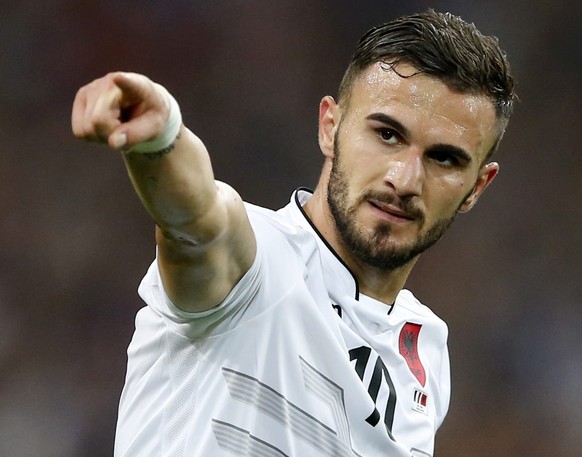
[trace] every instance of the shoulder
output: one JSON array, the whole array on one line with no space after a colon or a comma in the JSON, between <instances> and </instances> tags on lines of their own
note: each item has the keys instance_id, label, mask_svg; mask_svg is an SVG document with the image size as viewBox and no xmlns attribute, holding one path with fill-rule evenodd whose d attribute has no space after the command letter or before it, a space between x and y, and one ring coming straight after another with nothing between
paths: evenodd
<instances>
[{"instance_id":1,"label":"shoulder","mask_svg":"<svg viewBox=\"0 0 582 457\"><path fill-rule=\"evenodd\" d=\"M396 308L407 315L409 319L417 319L422 321L426 325L434 329L433 331L437 333L440 337L446 340L448 336L448 327L445 321L438 316L432 309L424 304L410 291L404 288L399 294L396 301Z\"/></svg>"},{"instance_id":2,"label":"shoulder","mask_svg":"<svg viewBox=\"0 0 582 457\"><path fill-rule=\"evenodd\" d=\"M252 225L257 226L266 225L278 230L285 234L294 234L300 231L300 227L284 212L277 211L245 202L245 207Z\"/></svg>"},{"instance_id":3,"label":"shoulder","mask_svg":"<svg viewBox=\"0 0 582 457\"><path fill-rule=\"evenodd\" d=\"M406 289L402 289L398 295L396 300L396 304L401 307L405 308L411 312L420 316L429 317L441 320L431 308L421 302L410 290Z\"/></svg>"},{"instance_id":4,"label":"shoulder","mask_svg":"<svg viewBox=\"0 0 582 457\"><path fill-rule=\"evenodd\" d=\"M313 233L303 227L293 216L289 211L281 210L276 211L248 203L244 203L257 240L257 244L270 246L279 245L279 248L286 247L290 248L306 261L318 250L317 241Z\"/></svg>"}]
</instances>

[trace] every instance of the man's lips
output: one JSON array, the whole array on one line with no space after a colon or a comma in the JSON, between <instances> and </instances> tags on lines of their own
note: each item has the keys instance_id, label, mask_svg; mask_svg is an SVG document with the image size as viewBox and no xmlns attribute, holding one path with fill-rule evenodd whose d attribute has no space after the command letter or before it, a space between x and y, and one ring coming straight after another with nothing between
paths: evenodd
<instances>
[{"instance_id":1,"label":"man's lips","mask_svg":"<svg viewBox=\"0 0 582 457\"><path fill-rule=\"evenodd\" d=\"M416 219L418 217L416 215L404 210L396 205L382 202L377 200L367 200L371 205L378 210L384 213L391 218L398 220L411 221Z\"/></svg>"}]
</instances>

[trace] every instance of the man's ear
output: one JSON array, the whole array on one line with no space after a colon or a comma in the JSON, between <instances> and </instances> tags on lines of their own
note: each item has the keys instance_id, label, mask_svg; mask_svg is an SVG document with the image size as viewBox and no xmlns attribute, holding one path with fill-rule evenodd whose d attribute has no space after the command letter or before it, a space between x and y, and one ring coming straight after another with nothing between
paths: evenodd
<instances>
[{"instance_id":1,"label":"man's ear","mask_svg":"<svg viewBox=\"0 0 582 457\"><path fill-rule=\"evenodd\" d=\"M459 213L465 213L472 209L481 195L493 180L499 171L499 165L495 162L490 162L482 167L479 172L479 175L472 191L459 208Z\"/></svg>"},{"instance_id":2,"label":"man's ear","mask_svg":"<svg viewBox=\"0 0 582 457\"><path fill-rule=\"evenodd\" d=\"M326 96L320 101L319 112L319 118L318 139L321 150L325 157L332 158L334 154L334 144L336 131L339 125L340 113L340 109L338 105L331 96Z\"/></svg>"}]
</instances>

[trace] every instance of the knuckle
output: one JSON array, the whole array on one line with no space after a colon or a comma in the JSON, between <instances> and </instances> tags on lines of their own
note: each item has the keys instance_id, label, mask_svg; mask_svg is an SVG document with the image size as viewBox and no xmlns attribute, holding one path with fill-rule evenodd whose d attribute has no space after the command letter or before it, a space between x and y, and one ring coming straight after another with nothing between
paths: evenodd
<instances>
[{"instance_id":1,"label":"knuckle","mask_svg":"<svg viewBox=\"0 0 582 457\"><path fill-rule=\"evenodd\" d=\"M109 128L108 124L105 122L92 120L91 124L92 128L91 131L95 132L96 134L100 136L104 136L108 134Z\"/></svg>"},{"instance_id":2,"label":"knuckle","mask_svg":"<svg viewBox=\"0 0 582 457\"><path fill-rule=\"evenodd\" d=\"M101 112L93 112L91 118L91 124L97 127L98 126L108 125L108 120L106 114Z\"/></svg>"},{"instance_id":3,"label":"knuckle","mask_svg":"<svg viewBox=\"0 0 582 457\"><path fill-rule=\"evenodd\" d=\"M104 115L100 114L94 114L90 119L88 123L85 128L86 136L89 137L102 139L106 139L110 133L112 129L112 124Z\"/></svg>"},{"instance_id":4,"label":"knuckle","mask_svg":"<svg viewBox=\"0 0 582 457\"><path fill-rule=\"evenodd\" d=\"M82 139L86 137L86 133L85 133L84 129L81 128L73 125L72 132L75 138L80 139Z\"/></svg>"}]
</instances>

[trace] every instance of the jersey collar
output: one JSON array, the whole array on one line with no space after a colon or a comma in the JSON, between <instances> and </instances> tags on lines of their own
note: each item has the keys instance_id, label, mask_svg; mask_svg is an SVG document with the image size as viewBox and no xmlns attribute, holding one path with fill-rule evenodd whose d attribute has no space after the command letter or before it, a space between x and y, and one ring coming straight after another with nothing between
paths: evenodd
<instances>
[{"instance_id":1,"label":"jersey collar","mask_svg":"<svg viewBox=\"0 0 582 457\"><path fill-rule=\"evenodd\" d=\"M307 188L299 188L293 194L287 208L294 222L309 232L315 235L321 255L322 266L324 273L324 278L328 291L333 299L333 295L342 296L348 295L352 297L356 300L360 299L359 286L357 279L353 273L322 235L307 215L303 207L313 194L313 191Z\"/></svg>"}]
</instances>

